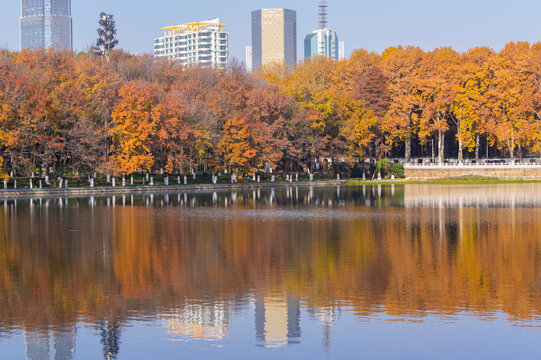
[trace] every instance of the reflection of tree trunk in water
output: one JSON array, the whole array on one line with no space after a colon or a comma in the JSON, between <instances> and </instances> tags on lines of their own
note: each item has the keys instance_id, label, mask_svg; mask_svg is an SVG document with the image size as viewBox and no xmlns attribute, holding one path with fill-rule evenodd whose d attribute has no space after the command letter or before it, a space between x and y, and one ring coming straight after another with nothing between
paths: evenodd
<instances>
[{"instance_id":1,"label":"reflection of tree trunk in water","mask_svg":"<svg viewBox=\"0 0 541 360\"><path fill-rule=\"evenodd\" d=\"M120 340L121 329L119 325L109 320L103 320L100 326L100 332L101 342L103 346L104 359L109 360L116 359L119 352Z\"/></svg>"},{"instance_id":2,"label":"reflection of tree trunk in water","mask_svg":"<svg viewBox=\"0 0 541 360\"><path fill-rule=\"evenodd\" d=\"M409 137L405 139L405 161L406 163L410 163L411 161L411 140Z\"/></svg>"},{"instance_id":3,"label":"reflection of tree trunk in water","mask_svg":"<svg viewBox=\"0 0 541 360\"><path fill-rule=\"evenodd\" d=\"M458 239L462 247L463 242L466 240L465 237L464 215L464 207L461 201L460 200L458 211Z\"/></svg>"},{"instance_id":4,"label":"reflection of tree trunk in water","mask_svg":"<svg viewBox=\"0 0 541 360\"><path fill-rule=\"evenodd\" d=\"M445 135L440 129L438 132L438 162L440 165L443 164L444 160L444 155L445 157L444 150Z\"/></svg>"},{"instance_id":5,"label":"reflection of tree trunk in water","mask_svg":"<svg viewBox=\"0 0 541 360\"><path fill-rule=\"evenodd\" d=\"M479 156L480 140L480 136L478 135L476 136L476 140L475 157L476 163L480 162L479 161Z\"/></svg>"}]
</instances>

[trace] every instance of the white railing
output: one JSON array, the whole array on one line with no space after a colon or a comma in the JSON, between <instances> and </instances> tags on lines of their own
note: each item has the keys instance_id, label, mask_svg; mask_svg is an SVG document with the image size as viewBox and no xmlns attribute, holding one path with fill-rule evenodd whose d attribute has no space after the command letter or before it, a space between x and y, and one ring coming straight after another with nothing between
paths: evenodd
<instances>
[{"instance_id":1,"label":"white railing","mask_svg":"<svg viewBox=\"0 0 541 360\"><path fill-rule=\"evenodd\" d=\"M418 168L486 168L490 167L501 168L537 168L535 167L541 168L541 163L512 163L508 162L506 163L445 163L441 164L435 163L412 163L404 164L404 167L409 169Z\"/></svg>"}]
</instances>

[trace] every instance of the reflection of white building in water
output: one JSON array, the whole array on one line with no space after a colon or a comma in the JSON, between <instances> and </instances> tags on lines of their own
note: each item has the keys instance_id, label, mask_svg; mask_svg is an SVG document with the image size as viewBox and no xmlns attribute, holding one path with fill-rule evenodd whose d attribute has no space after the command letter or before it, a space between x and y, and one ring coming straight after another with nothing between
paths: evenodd
<instances>
[{"instance_id":1,"label":"reflection of white building in water","mask_svg":"<svg viewBox=\"0 0 541 360\"><path fill-rule=\"evenodd\" d=\"M286 295L283 296L268 296L256 299L255 309L256 335L258 346L269 347L279 347L294 343L300 342L300 306L298 300L292 298Z\"/></svg>"},{"instance_id":2,"label":"reflection of white building in water","mask_svg":"<svg viewBox=\"0 0 541 360\"><path fill-rule=\"evenodd\" d=\"M323 327L323 334L322 344L325 351L329 350L331 343L331 334L335 323L337 322L341 315L341 308L338 306L331 306L329 307L312 307L310 310L314 317L320 321Z\"/></svg>"},{"instance_id":3,"label":"reflection of white building in water","mask_svg":"<svg viewBox=\"0 0 541 360\"><path fill-rule=\"evenodd\" d=\"M72 331L59 332L50 330L41 332L25 332L26 359L31 360L74 360L76 328L74 326Z\"/></svg>"},{"instance_id":4,"label":"reflection of white building in water","mask_svg":"<svg viewBox=\"0 0 541 360\"><path fill-rule=\"evenodd\" d=\"M212 341L224 339L226 337L231 321L231 316L229 306L225 303L217 303L212 305L200 304L191 304L187 305L181 310L165 316L166 324L171 340L207 340Z\"/></svg>"}]
</instances>

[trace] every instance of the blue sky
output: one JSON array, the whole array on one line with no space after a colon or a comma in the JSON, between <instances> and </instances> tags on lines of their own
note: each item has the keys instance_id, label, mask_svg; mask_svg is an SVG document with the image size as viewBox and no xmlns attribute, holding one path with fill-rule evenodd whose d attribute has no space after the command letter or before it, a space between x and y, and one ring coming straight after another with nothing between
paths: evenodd
<instances>
[{"instance_id":1,"label":"blue sky","mask_svg":"<svg viewBox=\"0 0 541 360\"><path fill-rule=\"evenodd\" d=\"M357 47L379 52L390 46L399 45L416 45L428 50L443 46L451 46L460 51L479 45L488 46L500 50L506 42L519 40L534 42L541 41L541 0L338 0L329 0L329 24L345 42L347 55ZM74 45L77 50L85 50L95 41L98 16L101 11L114 14L117 21L120 46L129 52L138 53L151 52L153 38L161 35L163 26L218 17L222 20L230 34L230 55L244 60L244 48L251 43L250 12L256 8L284 7L297 10L299 57L302 53L303 37L317 27L317 0L153 0L72 0L72 11L74 26ZM2 0L2 20L0 24L0 47L19 50L19 30L20 0Z\"/></svg>"}]
</instances>

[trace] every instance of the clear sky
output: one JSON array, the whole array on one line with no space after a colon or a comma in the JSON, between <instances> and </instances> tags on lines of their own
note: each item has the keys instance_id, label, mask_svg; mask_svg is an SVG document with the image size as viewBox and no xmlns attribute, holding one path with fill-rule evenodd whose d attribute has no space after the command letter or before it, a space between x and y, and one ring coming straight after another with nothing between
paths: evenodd
<instances>
[{"instance_id":1,"label":"clear sky","mask_svg":"<svg viewBox=\"0 0 541 360\"><path fill-rule=\"evenodd\" d=\"M541 0L329 0L329 24L346 44L346 55L358 47L380 52L387 47L397 45L416 45L428 50L443 46L451 46L460 51L479 45L491 47L496 50L501 49L506 42L519 40L534 42L541 41ZM120 47L132 53L152 52L154 38L162 35L161 27L219 17L230 33L230 55L244 60L245 46L251 44L251 11L260 8L284 7L297 10L299 58L303 53L302 47L305 35L317 28L317 5L320 0L168 0L72 0L74 44L76 50L85 50L95 41L98 16L101 11L111 13L116 17ZM0 24L0 47L19 50L19 30L20 0L2 0L2 20Z\"/></svg>"}]
</instances>

